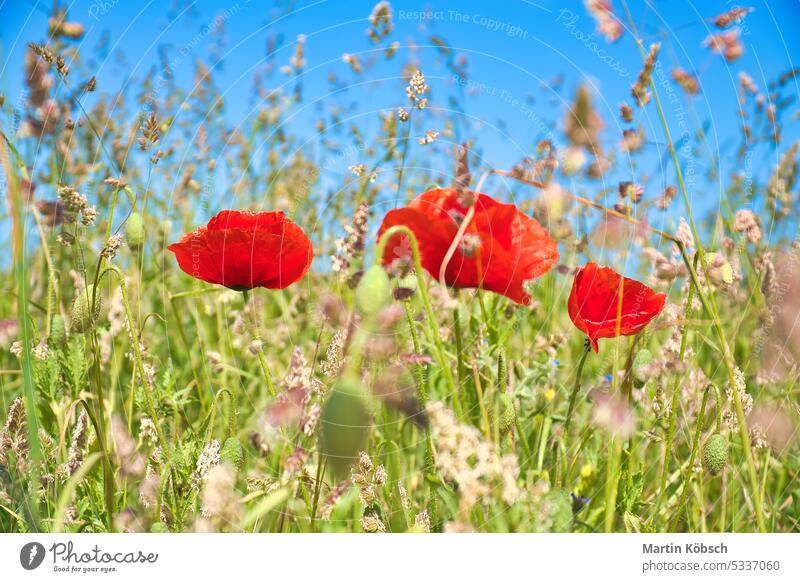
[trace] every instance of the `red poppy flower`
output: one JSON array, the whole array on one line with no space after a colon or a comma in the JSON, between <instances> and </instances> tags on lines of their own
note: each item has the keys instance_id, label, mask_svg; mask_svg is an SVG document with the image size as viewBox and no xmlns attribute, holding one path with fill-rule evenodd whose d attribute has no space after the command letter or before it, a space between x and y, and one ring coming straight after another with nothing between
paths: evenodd
<instances>
[{"instance_id":1,"label":"red poppy flower","mask_svg":"<svg viewBox=\"0 0 800 582\"><path fill-rule=\"evenodd\" d=\"M175 255L181 269L192 277L239 291L260 287L275 289L283 289L301 279L309 268L313 255L311 242L301 228L285 217L283 212L248 212L224 210L211 219L208 224L184 235L180 241L168 247Z\"/></svg>"},{"instance_id":2,"label":"red poppy flower","mask_svg":"<svg viewBox=\"0 0 800 582\"><path fill-rule=\"evenodd\" d=\"M641 331L652 319L662 311L666 301L666 294L658 293L642 283L622 276L609 267L603 267L591 262L577 270L568 302L568 312L575 326L587 335L595 352L599 350L597 340L603 338L634 335Z\"/></svg>"},{"instance_id":3,"label":"red poppy flower","mask_svg":"<svg viewBox=\"0 0 800 582\"><path fill-rule=\"evenodd\" d=\"M540 277L551 268L559 257L557 244L539 223L518 210L515 205L501 203L484 194L467 192L475 201L475 213L445 271L445 283L456 288L482 288L508 297L517 303L528 304L532 298L523 289L523 282ZM422 267L438 280L444 258L469 208L462 204L464 196L454 189L434 189L419 196L406 207L388 211L379 230L378 239L389 228L396 225L406 225L414 234L419 245ZM387 243L382 261L385 266L397 260L409 260L411 255L409 240L403 234L399 234Z\"/></svg>"}]
</instances>

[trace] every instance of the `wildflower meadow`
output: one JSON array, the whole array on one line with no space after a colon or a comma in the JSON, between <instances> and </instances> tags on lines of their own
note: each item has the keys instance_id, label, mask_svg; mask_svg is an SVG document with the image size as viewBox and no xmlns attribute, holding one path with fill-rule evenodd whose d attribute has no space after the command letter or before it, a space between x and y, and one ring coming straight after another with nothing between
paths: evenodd
<instances>
[{"instance_id":1,"label":"wildflower meadow","mask_svg":"<svg viewBox=\"0 0 800 582\"><path fill-rule=\"evenodd\" d=\"M103 2L1 3L0 186L4 197L0 265L0 532L445 532L796 532L800 530L800 461L798 457L800 318L798 3L589 0L560 3L240 2Z\"/></svg>"}]
</instances>

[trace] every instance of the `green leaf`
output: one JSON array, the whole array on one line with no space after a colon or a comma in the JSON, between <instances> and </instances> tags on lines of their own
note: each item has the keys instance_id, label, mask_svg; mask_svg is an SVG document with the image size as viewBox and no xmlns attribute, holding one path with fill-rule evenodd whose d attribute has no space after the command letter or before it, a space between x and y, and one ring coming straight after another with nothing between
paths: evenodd
<instances>
[{"instance_id":1,"label":"green leaf","mask_svg":"<svg viewBox=\"0 0 800 582\"><path fill-rule=\"evenodd\" d=\"M626 468L620 479L620 502L621 508L625 511L633 511L638 503L642 493L644 484L643 474L640 472L631 476Z\"/></svg>"},{"instance_id":2,"label":"green leaf","mask_svg":"<svg viewBox=\"0 0 800 582\"><path fill-rule=\"evenodd\" d=\"M290 491L286 488L281 488L269 494L254 508L246 514L239 527L243 530L250 528L260 519L286 501L289 497Z\"/></svg>"},{"instance_id":3,"label":"green leaf","mask_svg":"<svg viewBox=\"0 0 800 582\"><path fill-rule=\"evenodd\" d=\"M86 457L84 461L78 469L67 481L61 491L56 508L52 533L61 533L63 530L64 515L78 485L84 478L94 465L103 455L99 452L95 452Z\"/></svg>"}]
</instances>

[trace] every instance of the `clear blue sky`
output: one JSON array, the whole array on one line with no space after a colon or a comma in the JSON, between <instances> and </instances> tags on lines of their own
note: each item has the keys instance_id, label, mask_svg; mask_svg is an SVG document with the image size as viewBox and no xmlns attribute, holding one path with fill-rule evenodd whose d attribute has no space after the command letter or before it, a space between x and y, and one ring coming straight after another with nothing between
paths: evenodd
<instances>
[{"instance_id":1,"label":"clear blue sky","mask_svg":"<svg viewBox=\"0 0 800 582\"><path fill-rule=\"evenodd\" d=\"M189 83L193 77L193 57L210 58L208 24L221 15L225 24L223 59L213 70L217 86L224 90L228 122L234 127L254 115L259 105L252 92L253 71L264 63L268 34L278 37L276 63L288 63L298 34L306 35L304 102L293 119L292 133L306 134L310 148L315 146L314 118L334 101L326 76L333 70L347 87L345 102L354 104L350 113L356 122L377 127L377 112L404 104L400 71L411 50L428 77L434 105L447 108L447 96L459 91L428 39L434 34L468 57L471 87L465 100L467 132L481 143L487 164L505 168L527 155L542 136L542 120L560 122L579 82L591 83L606 127L603 139L609 148L620 139L619 103L630 100L630 88L642 64L630 32L610 46L598 35L587 41L595 26L581 1L427 2L393 2L395 30L390 38L402 44L396 57L359 78L341 61L345 51L369 59L373 46L364 33L373 2L334 0L264 3L251 0L181 2L104 0L78 0L68 3L70 18L88 27L80 48L87 59L107 30L111 43L108 57L94 63L100 90L112 90L154 73L160 47L165 47L179 80ZM668 72L675 64L699 75L703 92L693 100L700 121L708 121L710 145L714 151L730 152L741 130L736 111L738 71L747 71L762 89L774 77L800 63L800 2L796 0L756 0L743 28L744 57L730 64L700 45L714 27L708 19L735 6L735 2L670 0L651 2L630 0L632 14L646 42L662 41L661 61ZM20 97L24 43L44 40L49 3L21 0L0 0L0 27L2 66L0 88L12 104ZM662 133L654 109L650 106L642 120L651 143L640 171L654 175L664 154ZM769 170L781 152L766 148L753 157L756 170ZM795 108L794 120L786 119L784 148L799 134ZM693 196L716 203L720 192L692 192ZM290 89L296 81L278 74L269 84L286 83ZM431 18L423 22L419 12L432 5ZM621 0L613 0L614 11L624 19ZM552 80L563 73L560 91L553 88ZM674 125L676 108L665 105ZM721 167L720 175L726 177L730 168ZM792 91L800 94L796 79Z\"/></svg>"}]
</instances>

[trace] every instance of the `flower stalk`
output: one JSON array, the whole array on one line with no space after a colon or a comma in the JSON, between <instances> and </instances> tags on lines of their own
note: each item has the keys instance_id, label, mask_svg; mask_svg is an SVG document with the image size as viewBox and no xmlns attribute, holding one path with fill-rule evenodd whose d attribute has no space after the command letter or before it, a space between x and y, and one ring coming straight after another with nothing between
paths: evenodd
<instances>
[{"instance_id":1,"label":"flower stalk","mask_svg":"<svg viewBox=\"0 0 800 582\"><path fill-rule=\"evenodd\" d=\"M450 390L453 400L454 408L458 416L462 418L463 414L457 387L452 371L448 365L443 344L439 332L436 328L436 321L426 283L422 276L423 270L417 240L410 228L402 225L397 225L389 228L381 235L376 251L376 264L380 264L387 243L395 234L402 234L409 237L415 269L419 283L419 287L427 320L429 324L431 336L433 340L438 364L444 376Z\"/></svg>"}]
</instances>

